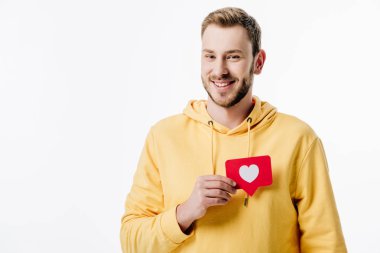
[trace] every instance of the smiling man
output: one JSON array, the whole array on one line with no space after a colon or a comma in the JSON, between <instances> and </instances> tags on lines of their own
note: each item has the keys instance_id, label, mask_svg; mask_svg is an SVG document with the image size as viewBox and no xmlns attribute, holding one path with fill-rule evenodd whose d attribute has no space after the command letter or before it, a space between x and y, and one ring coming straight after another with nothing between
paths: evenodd
<instances>
[{"instance_id":1,"label":"smiling man","mask_svg":"<svg viewBox=\"0 0 380 253\"><path fill-rule=\"evenodd\" d=\"M277 252L281 253L310 252L347 252L328 172L328 165L321 140L308 124L293 116L282 113L269 103L261 100L252 91L254 76L261 73L266 57L265 53L261 48L261 31L255 19L239 8L223 8L210 13L202 23L202 61L201 74L203 85L208 95L208 100L190 100L182 113L161 120L152 126L148 134L135 172L133 184L126 200L120 235L123 252ZM246 189L260 181L265 176L268 180L253 192ZM226 171L232 171L228 178ZM228 166L237 164L236 168Z\"/></svg>"}]
</instances>

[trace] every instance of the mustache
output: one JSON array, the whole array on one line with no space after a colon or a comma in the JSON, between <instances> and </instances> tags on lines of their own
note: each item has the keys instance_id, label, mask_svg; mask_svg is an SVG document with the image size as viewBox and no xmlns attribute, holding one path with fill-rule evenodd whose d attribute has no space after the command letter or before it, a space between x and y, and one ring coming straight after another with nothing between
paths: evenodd
<instances>
[{"instance_id":1,"label":"mustache","mask_svg":"<svg viewBox=\"0 0 380 253\"><path fill-rule=\"evenodd\" d=\"M208 79L211 81L234 81L237 79L232 76L228 75L226 76L212 76Z\"/></svg>"}]
</instances>

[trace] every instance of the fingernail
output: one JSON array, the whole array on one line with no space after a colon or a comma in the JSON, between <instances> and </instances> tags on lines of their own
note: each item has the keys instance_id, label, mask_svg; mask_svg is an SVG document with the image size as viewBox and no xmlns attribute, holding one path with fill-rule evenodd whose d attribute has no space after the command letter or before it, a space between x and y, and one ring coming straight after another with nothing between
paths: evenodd
<instances>
[{"instance_id":1,"label":"fingernail","mask_svg":"<svg viewBox=\"0 0 380 253\"><path fill-rule=\"evenodd\" d=\"M234 186L236 186L236 182L234 180L233 185Z\"/></svg>"}]
</instances>

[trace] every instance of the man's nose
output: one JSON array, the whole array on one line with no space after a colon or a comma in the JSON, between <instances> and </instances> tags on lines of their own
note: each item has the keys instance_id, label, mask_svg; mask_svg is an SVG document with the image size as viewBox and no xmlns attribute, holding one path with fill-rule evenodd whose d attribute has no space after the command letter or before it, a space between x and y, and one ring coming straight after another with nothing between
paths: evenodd
<instances>
[{"instance_id":1,"label":"man's nose","mask_svg":"<svg viewBox=\"0 0 380 253\"><path fill-rule=\"evenodd\" d=\"M218 59L220 60L215 61L214 70L213 68L214 75L220 77L224 75L228 74L228 69L224 60L222 59Z\"/></svg>"}]
</instances>

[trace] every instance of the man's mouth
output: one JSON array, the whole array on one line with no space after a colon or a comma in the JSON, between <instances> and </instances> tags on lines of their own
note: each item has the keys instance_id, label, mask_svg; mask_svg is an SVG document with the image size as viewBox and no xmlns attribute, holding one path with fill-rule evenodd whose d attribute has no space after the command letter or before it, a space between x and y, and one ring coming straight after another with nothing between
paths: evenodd
<instances>
[{"instance_id":1,"label":"man's mouth","mask_svg":"<svg viewBox=\"0 0 380 253\"><path fill-rule=\"evenodd\" d=\"M212 83L216 84L214 85L220 88L229 86L230 85L234 83L236 81L234 80L228 80L218 81L214 80L216 81L212 81Z\"/></svg>"}]
</instances>

